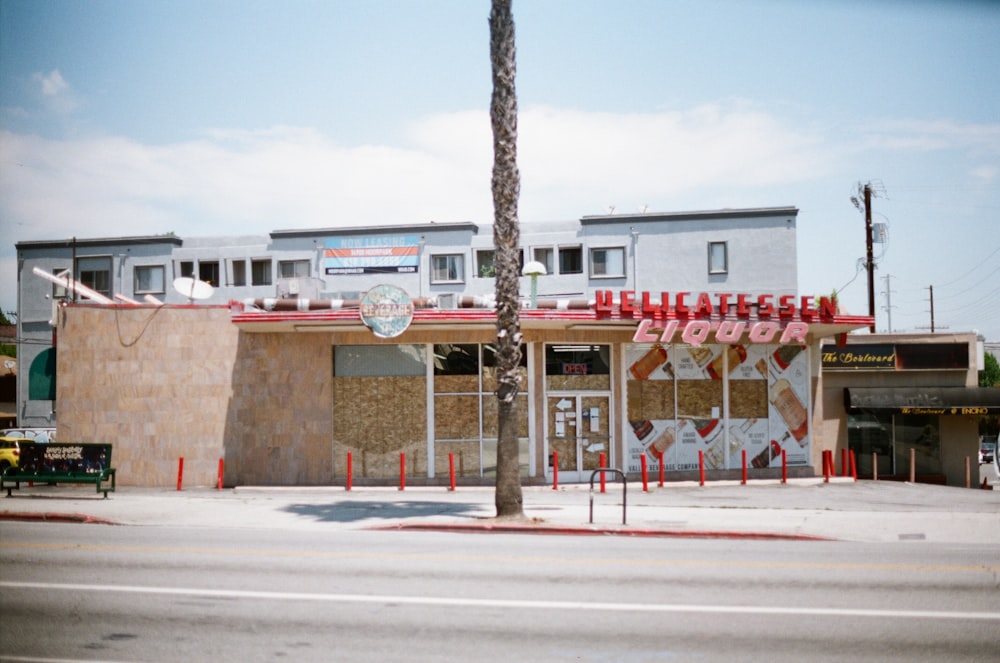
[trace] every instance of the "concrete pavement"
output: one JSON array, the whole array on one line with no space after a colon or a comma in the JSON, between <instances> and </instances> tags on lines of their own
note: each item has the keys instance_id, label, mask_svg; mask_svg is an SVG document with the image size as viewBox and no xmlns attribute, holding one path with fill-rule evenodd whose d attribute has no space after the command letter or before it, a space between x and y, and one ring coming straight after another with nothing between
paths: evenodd
<instances>
[{"instance_id":1,"label":"concrete pavement","mask_svg":"<svg viewBox=\"0 0 1000 663\"><path fill-rule=\"evenodd\" d=\"M105 500L89 486L24 486L10 498L0 497L0 519L87 522L140 526L236 527L286 529L318 528L360 530L368 529L447 530L549 534L586 534L683 537L825 539L868 542L913 541L983 544L1000 544L1000 491L881 481L855 481L843 478L778 481L760 480L743 485L738 482L669 482L662 488L652 481L646 493L639 482L629 482L623 499L622 484L609 481L606 494L579 484L561 485L559 490L540 486L523 487L525 520L496 520L492 487L460 487L453 492L444 487L385 488L301 487L240 487L222 490L193 488L180 491L157 488L120 487Z\"/></svg>"}]
</instances>

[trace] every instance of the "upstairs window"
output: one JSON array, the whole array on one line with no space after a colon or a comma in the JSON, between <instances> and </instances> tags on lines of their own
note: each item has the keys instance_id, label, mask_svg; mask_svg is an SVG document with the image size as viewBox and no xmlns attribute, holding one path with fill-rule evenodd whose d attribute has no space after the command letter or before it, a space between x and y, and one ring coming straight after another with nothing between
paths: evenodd
<instances>
[{"instance_id":1,"label":"upstairs window","mask_svg":"<svg viewBox=\"0 0 1000 663\"><path fill-rule=\"evenodd\" d=\"M232 285L238 287L246 286L247 282L246 261L242 259L232 260L231 266L232 268Z\"/></svg>"},{"instance_id":2,"label":"upstairs window","mask_svg":"<svg viewBox=\"0 0 1000 663\"><path fill-rule=\"evenodd\" d=\"M431 256L431 283L460 283L464 281L464 260L462 255L458 254L448 254L444 255L437 255Z\"/></svg>"},{"instance_id":3,"label":"upstairs window","mask_svg":"<svg viewBox=\"0 0 1000 663\"><path fill-rule=\"evenodd\" d=\"M134 271L134 294L160 294L165 293L165 268L161 265L151 265L149 266L137 266Z\"/></svg>"},{"instance_id":4,"label":"upstairs window","mask_svg":"<svg viewBox=\"0 0 1000 663\"><path fill-rule=\"evenodd\" d=\"M590 255L591 261L591 277L600 278L625 277L625 251L623 247L615 247L613 248L593 248Z\"/></svg>"},{"instance_id":5,"label":"upstairs window","mask_svg":"<svg viewBox=\"0 0 1000 663\"><path fill-rule=\"evenodd\" d=\"M199 261L199 280L203 281L215 287L220 286L220 265L218 261Z\"/></svg>"},{"instance_id":6,"label":"upstairs window","mask_svg":"<svg viewBox=\"0 0 1000 663\"><path fill-rule=\"evenodd\" d=\"M253 286L261 286L272 285L272 261L269 259L256 259L251 261L251 277Z\"/></svg>"},{"instance_id":7,"label":"upstairs window","mask_svg":"<svg viewBox=\"0 0 1000 663\"><path fill-rule=\"evenodd\" d=\"M302 278L310 276L310 260L295 260L293 261L279 261L279 278Z\"/></svg>"},{"instance_id":8,"label":"upstairs window","mask_svg":"<svg viewBox=\"0 0 1000 663\"><path fill-rule=\"evenodd\" d=\"M726 242L709 242L708 247L708 266L709 274L724 274L728 273L728 251Z\"/></svg>"},{"instance_id":9,"label":"upstairs window","mask_svg":"<svg viewBox=\"0 0 1000 663\"><path fill-rule=\"evenodd\" d=\"M532 251L532 259L537 262L541 263L545 268L547 274L554 274L554 252L552 248L548 247L535 247Z\"/></svg>"},{"instance_id":10,"label":"upstairs window","mask_svg":"<svg viewBox=\"0 0 1000 663\"><path fill-rule=\"evenodd\" d=\"M481 278L490 278L495 277L496 269L495 261L496 255L495 250L476 250L476 260L477 276Z\"/></svg>"},{"instance_id":11,"label":"upstairs window","mask_svg":"<svg viewBox=\"0 0 1000 663\"><path fill-rule=\"evenodd\" d=\"M76 259L76 269L79 281L84 285L110 298L112 296L111 261L111 257L87 257Z\"/></svg>"},{"instance_id":12,"label":"upstairs window","mask_svg":"<svg viewBox=\"0 0 1000 663\"><path fill-rule=\"evenodd\" d=\"M579 274L583 272L582 248L578 246L570 247L559 247L558 251L559 265L559 274Z\"/></svg>"}]
</instances>

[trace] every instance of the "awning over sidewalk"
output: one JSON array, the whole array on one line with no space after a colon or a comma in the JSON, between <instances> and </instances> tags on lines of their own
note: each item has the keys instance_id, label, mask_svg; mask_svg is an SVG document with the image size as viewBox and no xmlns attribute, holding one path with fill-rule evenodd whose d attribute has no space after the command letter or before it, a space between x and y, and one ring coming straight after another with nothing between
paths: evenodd
<instances>
[{"instance_id":1,"label":"awning over sidewalk","mask_svg":"<svg viewBox=\"0 0 1000 663\"><path fill-rule=\"evenodd\" d=\"M844 388L845 406L851 412L861 411L912 414L978 415L993 414L1000 414L1000 388L968 387L901 387L899 388Z\"/></svg>"}]
</instances>

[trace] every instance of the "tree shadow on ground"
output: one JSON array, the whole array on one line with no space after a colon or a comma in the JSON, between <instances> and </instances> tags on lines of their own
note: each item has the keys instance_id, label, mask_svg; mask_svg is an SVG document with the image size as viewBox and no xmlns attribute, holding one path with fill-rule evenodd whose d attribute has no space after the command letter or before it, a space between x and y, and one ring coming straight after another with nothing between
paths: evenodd
<instances>
[{"instance_id":1,"label":"tree shadow on ground","mask_svg":"<svg viewBox=\"0 0 1000 663\"><path fill-rule=\"evenodd\" d=\"M284 511L320 522L334 522L345 523L371 519L400 520L414 518L426 518L435 516L462 517L473 519L490 518L493 514L485 512L481 504L467 503L420 501L381 501L345 500L323 504L292 504L282 507Z\"/></svg>"}]
</instances>

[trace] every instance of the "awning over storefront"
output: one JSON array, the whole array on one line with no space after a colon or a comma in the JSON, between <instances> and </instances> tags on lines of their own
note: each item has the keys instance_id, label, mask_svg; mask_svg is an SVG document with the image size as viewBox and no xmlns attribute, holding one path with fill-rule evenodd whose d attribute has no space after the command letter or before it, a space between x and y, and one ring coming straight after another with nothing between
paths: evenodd
<instances>
[{"instance_id":1,"label":"awning over storefront","mask_svg":"<svg viewBox=\"0 0 1000 663\"><path fill-rule=\"evenodd\" d=\"M911 414L972 415L1000 414L1000 388L968 387L902 387L898 388L845 388L845 405L849 411L881 412Z\"/></svg>"}]
</instances>

